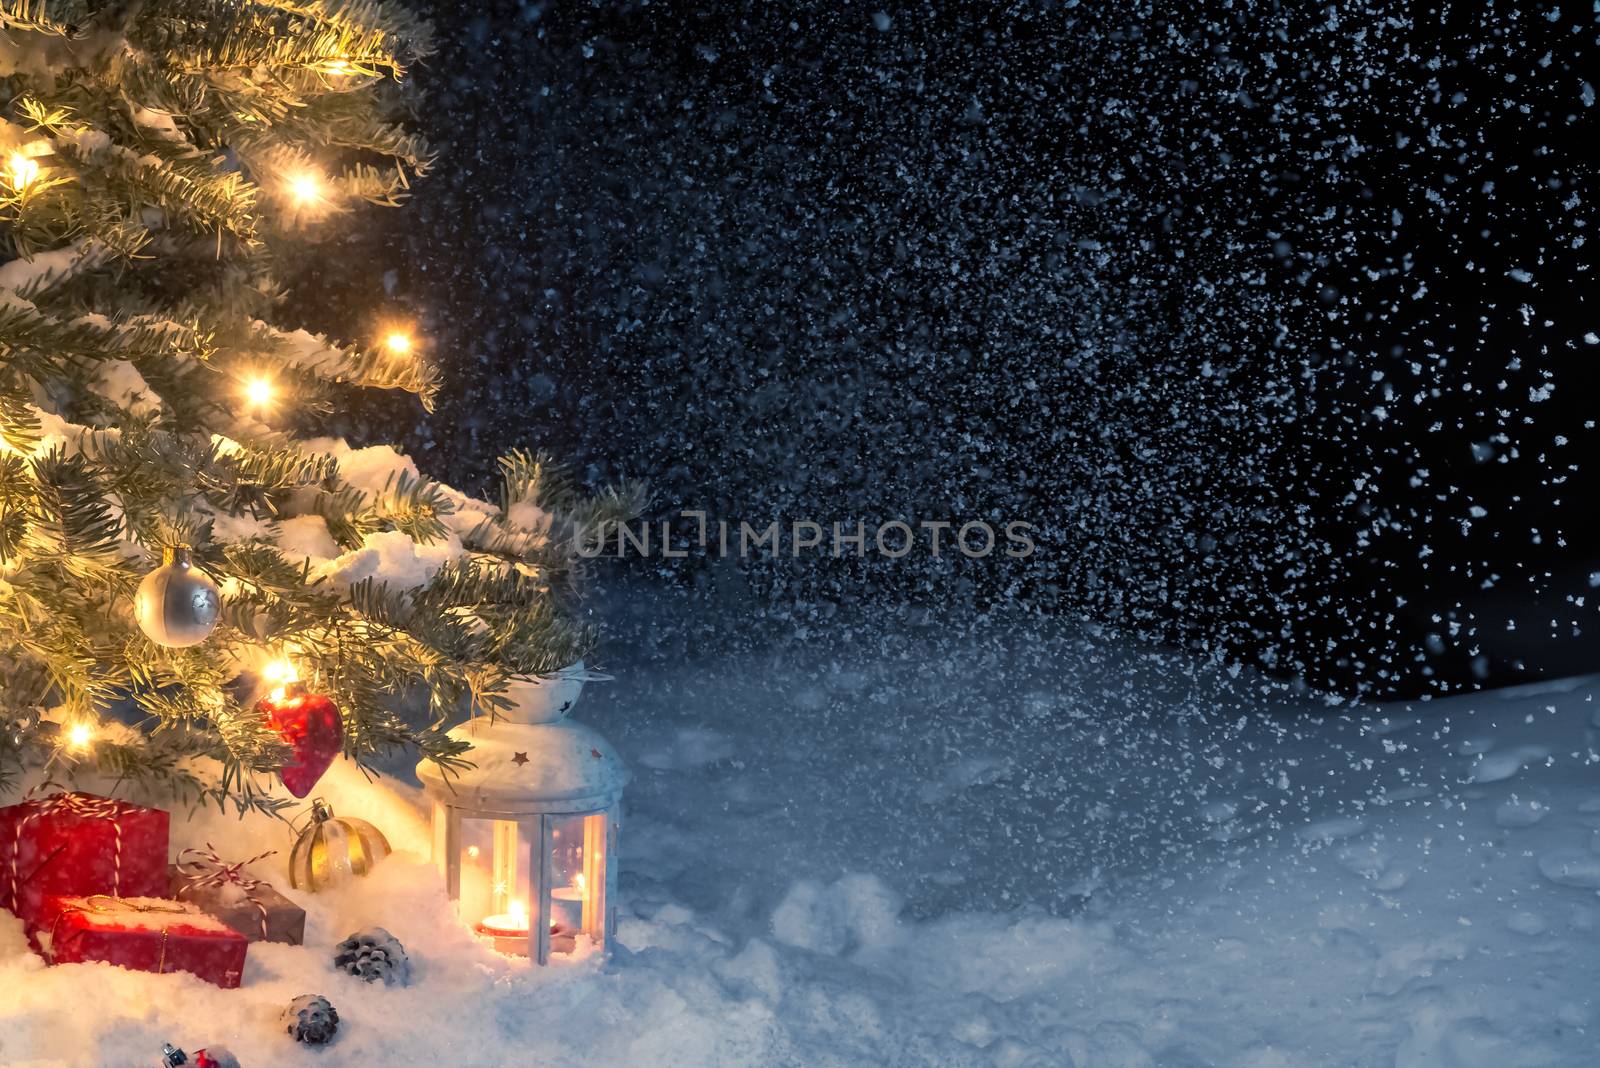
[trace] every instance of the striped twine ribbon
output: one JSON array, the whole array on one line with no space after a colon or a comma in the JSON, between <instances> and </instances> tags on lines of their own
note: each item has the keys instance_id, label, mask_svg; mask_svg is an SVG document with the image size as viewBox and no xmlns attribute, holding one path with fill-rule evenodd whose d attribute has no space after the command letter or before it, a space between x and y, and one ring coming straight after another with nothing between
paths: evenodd
<instances>
[{"instance_id":1,"label":"striped twine ribbon","mask_svg":"<svg viewBox=\"0 0 1600 1068\"><path fill-rule=\"evenodd\" d=\"M262 939L268 938L268 911L256 892L265 884L260 880L244 874L242 868L276 854L277 850L269 850L243 861L228 863L222 860L211 844L207 843L204 849L186 848L179 855L178 870L187 882L177 896L209 887L237 886L248 903L256 910Z\"/></svg>"},{"instance_id":2,"label":"striped twine ribbon","mask_svg":"<svg viewBox=\"0 0 1600 1068\"><path fill-rule=\"evenodd\" d=\"M20 886L55 858L53 853L23 879L19 867L19 857L21 842L28 825L42 817L59 813L75 815L90 819L103 819L111 822L113 833L113 896L120 894L122 847L122 830L118 818L132 807L120 801L75 793L54 782L45 782L29 791L23 802L35 806L26 816L15 824L9 862L9 896L11 908L15 911L19 903ZM46 798L36 798L35 793L52 787L60 792Z\"/></svg>"}]
</instances>

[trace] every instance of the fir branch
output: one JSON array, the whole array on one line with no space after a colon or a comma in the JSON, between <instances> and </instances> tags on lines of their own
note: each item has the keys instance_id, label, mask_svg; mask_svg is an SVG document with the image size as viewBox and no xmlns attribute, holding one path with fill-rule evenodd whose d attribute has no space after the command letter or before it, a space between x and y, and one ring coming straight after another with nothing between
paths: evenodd
<instances>
[{"instance_id":1,"label":"fir branch","mask_svg":"<svg viewBox=\"0 0 1600 1068\"><path fill-rule=\"evenodd\" d=\"M331 384L402 390L418 395L426 411L431 411L433 398L439 384L437 368L416 356L397 357L388 353L341 345L300 330L289 335L260 323L252 343L258 351L265 350L276 360L310 373Z\"/></svg>"},{"instance_id":2,"label":"fir branch","mask_svg":"<svg viewBox=\"0 0 1600 1068\"><path fill-rule=\"evenodd\" d=\"M29 31L50 36L63 37L69 36L69 27L49 17L46 0L0 0L0 29L15 29Z\"/></svg>"},{"instance_id":3,"label":"fir branch","mask_svg":"<svg viewBox=\"0 0 1600 1068\"><path fill-rule=\"evenodd\" d=\"M444 518L454 513L454 504L439 483L403 471L388 477L382 490L363 512L364 523L379 529L398 530L417 542L425 544L443 540L450 534Z\"/></svg>"},{"instance_id":4,"label":"fir branch","mask_svg":"<svg viewBox=\"0 0 1600 1068\"><path fill-rule=\"evenodd\" d=\"M196 485L209 502L231 515L248 514L255 518L270 518L280 514L288 496L296 490L331 481L337 474L337 465L331 456L292 448L235 444L224 450L214 447L212 454L196 473Z\"/></svg>"},{"instance_id":5,"label":"fir branch","mask_svg":"<svg viewBox=\"0 0 1600 1068\"><path fill-rule=\"evenodd\" d=\"M326 525L333 540L340 548L348 551L359 547L366 532L360 521L365 509L365 495L355 488L344 483L336 483L318 493L311 506L312 513L321 517Z\"/></svg>"},{"instance_id":6,"label":"fir branch","mask_svg":"<svg viewBox=\"0 0 1600 1068\"><path fill-rule=\"evenodd\" d=\"M298 803L289 798L274 797L254 781L252 773L263 769L248 769L236 761L213 755L214 746L190 736L170 735L158 741L132 745L99 741L94 748L94 760L98 772L147 796L165 797L176 803L199 806L213 804L225 812L230 805L241 815L251 811L276 816ZM209 783L192 764L196 758L220 759L223 766L221 777Z\"/></svg>"},{"instance_id":7,"label":"fir branch","mask_svg":"<svg viewBox=\"0 0 1600 1068\"><path fill-rule=\"evenodd\" d=\"M381 206L396 207L409 196L410 184L404 168L398 165L383 169L364 163L357 163L344 170L337 181L345 196Z\"/></svg>"},{"instance_id":8,"label":"fir branch","mask_svg":"<svg viewBox=\"0 0 1600 1068\"><path fill-rule=\"evenodd\" d=\"M368 4L276 3L269 0L221 5L200 0L167 0L153 3L134 39L140 47L163 56L168 65L185 73L266 72L274 74L295 70L313 70L336 76L384 73L399 79L406 69L397 51L399 43L386 27L401 24L417 25L397 11Z\"/></svg>"},{"instance_id":9,"label":"fir branch","mask_svg":"<svg viewBox=\"0 0 1600 1068\"><path fill-rule=\"evenodd\" d=\"M0 564L11 565L19 559L29 528L34 496L26 462L21 455L0 453Z\"/></svg>"},{"instance_id":10,"label":"fir branch","mask_svg":"<svg viewBox=\"0 0 1600 1068\"><path fill-rule=\"evenodd\" d=\"M117 201L131 204L135 210L145 205L161 208L170 223L183 225L198 233L229 235L248 247L258 240L258 216L254 206L260 191L242 173L222 169L220 160L187 155L182 147L168 146L164 152L150 146L140 155L119 147L92 155L74 146L66 151L77 155L80 163L92 168L93 178L119 191Z\"/></svg>"},{"instance_id":11,"label":"fir branch","mask_svg":"<svg viewBox=\"0 0 1600 1068\"><path fill-rule=\"evenodd\" d=\"M125 315L84 315L67 319L43 313L29 302L14 297L0 300L0 360L6 360L12 368L37 379L62 373L65 357L98 361L128 360L136 364L170 358L208 359L210 354L206 339L191 328L167 322L136 321Z\"/></svg>"},{"instance_id":12,"label":"fir branch","mask_svg":"<svg viewBox=\"0 0 1600 1068\"><path fill-rule=\"evenodd\" d=\"M31 453L40 440L41 428L38 409L33 406L31 392L17 380L17 376L8 374L0 377L0 439L18 453ZM14 456L4 456L0 461L21 460Z\"/></svg>"},{"instance_id":13,"label":"fir branch","mask_svg":"<svg viewBox=\"0 0 1600 1068\"><path fill-rule=\"evenodd\" d=\"M498 458L497 464L501 475L501 512L506 515L517 504L528 503L548 512L570 505L577 497L577 487L569 468L543 451L531 452L518 448Z\"/></svg>"},{"instance_id":14,"label":"fir branch","mask_svg":"<svg viewBox=\"0 0 1600 1068\"><path fill-rule=\"evenodd\" d=\"M68 454L59 446L30 462L30 475L36 489L27 541L32 554L50 559L67 574L82 581L105 581L110 570L120 563L118 547L119 524L105 501L102 488L95 483L91 464L81 456Z\"/></svg>"},{"instance_id":15,"label":"fir branch","mask_svg":"<svg viewBox=\"0 0 1600 1068\"><path fill-rule=\"evenodd\" d=\"M277 124L276 133L293 142L309 146L350 150L366 155L386 157L410 168L413 177L425 174L433 160L433 154L421 136L386 118L372 94L368 93L327 93L308 100L305 106L293 110Z\"/></svg>"}]
</instances>

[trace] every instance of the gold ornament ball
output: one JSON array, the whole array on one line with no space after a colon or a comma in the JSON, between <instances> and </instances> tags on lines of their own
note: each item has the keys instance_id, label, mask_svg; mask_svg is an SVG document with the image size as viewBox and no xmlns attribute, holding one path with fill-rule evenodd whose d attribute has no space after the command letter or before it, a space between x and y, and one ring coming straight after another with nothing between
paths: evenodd
<instances>
[{"instance_id":1,"label":"gold ornament ball","mask_svg":"<svg viewBox=\"0 0 1600 1068\"><path fill-rule=\"evenodd\" d=\"M289 858L289 878L291 887L315 892L343 884L352 878L367 875L376 864L391 852L391 847L382 832L365 820L335 816L327 802L318 797L311 802L311 822L299 833Z\"/></svg>"},{"instance_id":2,"label":"gold ornament ball","mask_svg":"<svg viewBox=\"0 0 1600 1068\"><path fill-rule=\"evenodd\" d=\"M220 595L216 583L193 563L188 548L170 547L163 550L163 565L146 575L141 582L135 598L135 615L140 628L153 641L168 648L182 648L195 645L205 640L215 628L220 610Z\"/></svg>"}]
</instances>

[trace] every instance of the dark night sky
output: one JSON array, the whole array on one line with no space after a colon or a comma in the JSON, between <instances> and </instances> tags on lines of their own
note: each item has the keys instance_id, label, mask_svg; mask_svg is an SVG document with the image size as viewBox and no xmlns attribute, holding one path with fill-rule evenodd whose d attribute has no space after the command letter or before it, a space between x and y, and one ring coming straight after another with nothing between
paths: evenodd
<instances>
[{"instance_id":1,"label":"dark night sky","mask_svg":"<svg viewBox=\"0 0 1600 1068\"><path fill-rule=\"evenodd\" d=\"M835 10L832 5L489 4L467 18L439 9L440 51L415 73L441 163L405 211L365 219L334 274L312 275L332 327L361 330L391 267L389 304L415 313L451 378L439 412L407 441L429 470L470 486L496 450L531 441L573 458L596 476L643 475L655 486L659 514L695 506L732 520L1028 519L1043 529L1040 554L1025 563L805 559L747 565L738 584L773 626L884 615L902 603L981 608L1007 602L1099 619L1343 689L1361 677L1381 691L1410 693L1582 668L1594 652L1593 507L1594 287L1586 256L1597 25L1578 8L1348 4L1310 9L948 4ZM692 560L659 569L674 581L705 571ZM390 437L390 407L364 414Z\"/></svg>"}]
</instances>

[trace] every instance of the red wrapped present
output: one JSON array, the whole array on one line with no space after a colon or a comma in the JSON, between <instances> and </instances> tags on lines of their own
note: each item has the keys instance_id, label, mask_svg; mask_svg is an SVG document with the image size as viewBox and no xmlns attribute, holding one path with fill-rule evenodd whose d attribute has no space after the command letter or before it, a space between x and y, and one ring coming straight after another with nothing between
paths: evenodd
<instances>
[{"instance_id":1,"label":"red wrapped present","mask_svg":"<svg viewBox=\"0 0 1600 1068\"><path fill-rule=\"evenodd\" d=\"M0 902L25 919L32 919L46 896L104 894L123 897L161 897L168 893L167 861L169 813L86 793L62 792L0 808Z\"/></svg>"},{"instance_id":2,"label":"red wrapped present","mask_svg":"<svg viewBox=\"0 0 1600 1068\"><path fill-rule=\"evenodd\" d=\"M170 872L171 897L197 905L206 913L220 920L251 941L266 941L300 945L304 938L305 912L270 885L246 873L245 867L276 853L270 850L244 861L224 863L209 842L205 849L184 849Z\"/></svg>"},{"instance_id":3,"label":"red wrapped present","mask_svg":"<svg viewBox=\"0 0 1600 1068\"><path fill-rule=\"evenodd\" d=\"M52 896L43 899L37 920L30 922L29 933L36 949L52 964L101 961L135 970L159 973L186 971L226 989L239 987L248 944L244 936L190 904L152 897L121 898L104 895Z\"/></svg>"}]
</instances>

